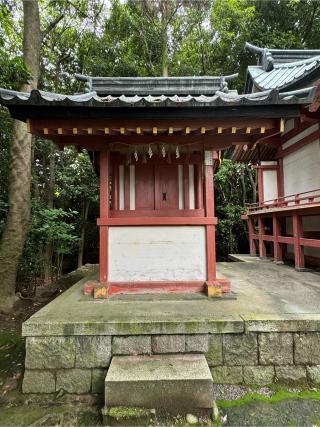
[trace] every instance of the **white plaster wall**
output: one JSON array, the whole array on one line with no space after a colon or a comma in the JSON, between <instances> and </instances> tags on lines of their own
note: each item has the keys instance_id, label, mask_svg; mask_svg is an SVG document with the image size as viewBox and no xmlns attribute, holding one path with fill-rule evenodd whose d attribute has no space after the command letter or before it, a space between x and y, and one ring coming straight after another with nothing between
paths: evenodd
<instances>
[{"instance_id":1,"label":"white plaster wall","mask_svg":"<svg viewBox=\"0 0 320 427\"><path fill-rule=\"evenodd\" d=\"M201 226L123 226L123 227L109 227L109 281L181 281L206 280L206 248L205 227Z\"/></svg>"},{"instance_id":2,"label":"white plaster wall","mask_svg":"<svg viewBox=\"0 0 320 427\"><path fill-rule=\"evenodd\" d=\"M278 197L277 178L277 171L275 170L266 170L264 171L263 172L263 189L264 201L275 199Z\"/></svg>"},{"instance_id":3,"label":"white plaster wall","mask_svg":"<svg viewBox=\"0 0 320 427\"><path fill-rule=\"evenodd\" d=\"M290 119L285 121L285 125L284 134L288 132L294 128L294 119Z\"/></svg>"},{"instance_id":4,"label":"white plaster wall","mask_svg":"<svg viewBox=\"0 0 320 427\"><path fill-rule=\"evenodd\" d=\"M295 194L320 188L320 145L319 140L317 140L305 146L293 153L283 158L284 180L284 189L285 195Z\"/></svg>"},{"instance_id":5,"label":"white plaster wall","mask_svg":"<svg viewBox=\"0 0 320 427\"><path fill-rule=\"evenodd\" d=\"M282 145L282 148L285 149L293 145L297 142L306 137L317 131L319 128L319 124L315 124L300 132L300 133L295 135L294 137L290 139Z\"/></svg>"}]
</instances>

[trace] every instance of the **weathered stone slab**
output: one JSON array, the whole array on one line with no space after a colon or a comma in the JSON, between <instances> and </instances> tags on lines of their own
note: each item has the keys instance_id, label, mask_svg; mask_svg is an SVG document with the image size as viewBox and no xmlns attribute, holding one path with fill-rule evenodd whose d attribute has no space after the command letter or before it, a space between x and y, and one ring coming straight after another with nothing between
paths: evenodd
<instances>
[{"instance_id":1,"label":"weathered stone slab","mask_svg":"<svg viewBox=\"0 0 320 427\"><path fill-rule=\"evenodd\" d=\"M282 313L278 314L272 313L270 314L261 313L257 314L242 314L241 316L245 323L246 331L251 332L297 332L320 331L320 314L314 313L301 313L294 314Z\"/></svg>"},{"instance_id":2,"label":"weathered stone slab","mask_svg":"<svg viewBox=\"0 0 320 427\"><path fill-rule=\"evenodd\" d=\"M223 345L224 363L229 366L238 365L254 365L258 364L258 353L257 334L253 333L246 334L223 334Z\"/></svg>"},{"instance_id":3,"label":"weathered stone slab","mask_svg":"<svg viewBox=\"0 0 320 427\"><path fill-rule=\"evenodd\" d=\"M294 335L295 349L294 353L295 363L298 364L302 364L315 365L320 364L320 333L301 333Z\"/></svg>"},{"instance_id":4,"label":"weathered stone slab","mask_svg":"<svg viewBox=\"0 0 320 427\"><path fill-rule=\"evenodd\" d=\"M244 384L245 383L251 385L268 385L273 383L274 382L275 370L273 366L244 366L243 371Z\"/></svg>"},{"instance_id":5,"label":"weathered stone slab","mask_svg":"<svg viewBox=\"0 0 320 427\"><path fill-rule=\"evenodd\" d=\"M76 357L75 366L83 368L95 368L101 367L105 368L109 366L110 361L111 357L111 336L75 336L76 353Z\"/></svg>"},{"instance_id":6,"label":"weathered stone slab","mask_svg":"<svg viewBox=\"0 0 320 427\"><path fill-rule=\"evenodd\" d=\"M30 319L22 324L22 336L54 336L65 335L67 330L69 335L113 335L150 334L186 334L240 333L244 331L244 322L238 315L220 316L214 319L208 319L204 317L199 319L199 315L195 320L188 320L176 318L171 320L158 320L155 316L145 321L130 319L123 321L121 315L117 318L114 314L109 317L105 314L98 316L100 310L96 310L97 316L91 323L86 319L80 319L77 312L78 318L56 319L47 316L35 317L35 315ZM198 310L201 312L201 305Z\"/></svg>"},{"instance_id":7,"label":"weathered stone slab","mask_svg":"<svg viewBox=\"0 0 320 427\"><path fill-rule=\"evenodd\" d=\"M117 336L113 337L112 344L112 355L132 355L147 354L151 354L151 337L147 335L133 335L125 337L121 336Z\"/></svg>"},{"instance_id":8,"label":"weathered stone slab","mask_svg":"<svg viewBox=\"0 0 320 427\"><path fill-rule=\"evenodd\" d=\"M213 366L222 365L223 361L222 346L222 334L211 334L210 336L209 334L208 350L205 356L209 366L211 367Z\"/></svg>"},{"instance_id":9,"label":"weathered stone slab","mask_svg":"<svg viewBox=\"0 0 320 427\"><path fill-rule=\"evenodd\" d=\"M57 370L56 375L56 390L58 391L62 389L68 393L80 394L89 393L91 390L91 369L65 369L63 370Z\"/></svg>"},{"instance_id":10,"label":"weathered stone slab","mask_svg":"<svg viewBox=\"0 0 320 427\"><path fill-rule=\"evenodd\" d=\"M29 369L43 369L66 368L73 368L75 365L75 337L50 337L28 337L26 340L26 355L25 366Z\"/></svg>"},{"instance_id":11,"label":"weathered stone slab","mask_svg":"<svg viewBox=\"0 0 320 427\"><path fill-rule=\"evenodd\" d=\"M190 355L173 355L139 356L114 357L107 374L105 384L105 402L107 407L118 406L153 408L163 408L175 412L183 407L190 411L194 408L212 408L212 401L213 387L211 374L204 355Z\"/></svg>"},{"instance_id":12,"label":"weathered stone slab","mask_svg":"<svg viewBox=\"0 0 320 427\"><path fill-rule=\"evenodd\" d=\"M152 352L155 354L179 353L185 352L185 335L158 335L152 337Z\"/></svg>"},{"instance_id":13,"label":"weathered stone slab","mask_svg":"<svg viewBox=\"0 0 320 427\"><path fill-rule=\"evenodd\" d=\"M320 365L315 365L317 366L308 366L306 367L307 371L307 377L309 381L316 384L320 384Z\"/></svg>"},{"instance_id":14,"label":"weathered stone slab","mask_svg":"<svg viewBox=\"0 0 320 427\"><path fill-rule=\"evenodd\" d=\"M185 338L185 351L191 353L191 352L202 353L206 353L208 350L208 334L197 334L193 335L186 335Z\"/></svg>"},{"instance_id":15,"label":"weathered stone slab","mask_svg":"<svg viewBox=\"0 0 320 427\"><path fill-rule=\"evenodd\" d=\"M39 393L43 394L48 393L54 393L56 389L55 388L55 374L53 371L31 370L25 370L24 375L22 386L22 393Z\"/></svg>"},{"instance_id":16,"label":"weathered stone slab","mask_svg":"<svg viewBox=\"0 0 320 427\"><path fill-rule=\"evenodd\" d=\"M107 372L107 370L105 369L92 369L92 384L91 389L92 393L97 393L101 394L104 393L104 387L105 379Z\"/></svg>"},{"instance_id":17,"label":"weathered stone slab","mask_svg":"<svg viewBox=\"0 0 320 427\"><path fill-rule=\"evenodd\" d=\"M302 383L306 382L306 368L303 366L292 365L288 366L276 366L275 368L277 381L284 383L289 383L289 384L293 382Z\"/></svg>"},{"instance_id":18,"label":"weathered stone slab","mask_svg":"<svg viewBox=\"0 0 320 427\"><path fill-rule=\"evenodd\" d=\"M293 364L293 335L290 333L271 333L261 333L258 335L259 353L259 363L265 365L286 365Z\"/></svg>"},{"instance_id":19,"label":"weathered stone slab","mask_svg":"<svg viewBox=\"0 0 320 427\"><path fill-rule=\"evenodd\" d=\"M233 367L225 366L218 366L211 368L211 372L214 384L239 384L243 383L243 368L240 366L231 366Z\"/></svg>"}]
</instances>

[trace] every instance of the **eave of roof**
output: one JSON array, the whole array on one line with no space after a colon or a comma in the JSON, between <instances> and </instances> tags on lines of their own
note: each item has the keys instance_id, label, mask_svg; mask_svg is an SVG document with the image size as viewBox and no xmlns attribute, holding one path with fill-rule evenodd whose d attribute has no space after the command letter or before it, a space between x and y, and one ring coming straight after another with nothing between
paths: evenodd
<instances>
[{"instance_id":1,"label":"eave of roof","mask_svg":"<svg viewBox=\"0 0 320 427\"><path fill-rule=\"evenodd\" d=\"M248 66L248 72L255 86L262 91L274 89L278 89L280 91L284 89L291 89L303 86L304 85L309 84L320 78L320 56L318 56L305 60L282 64L276 64L271 71L265 71L259 66Z\"/></svg>"},{"instance_id":2,"label":"eave of roof","mask_svg":"<svg viewBox=\"0 0 320 427\"><path fill-rule=\"evenodd\" d=\"M193 108L202 107L218 108L223 107L269 105L290 105L294 104L305 105L310 104L313 100L317 89L313 87L291 92L281 93L277 90L272 90L256 93L240 95L236 91L227 93L217 91L213 96L202 95L196 96L180 96L176 95L172 96L155 96L151 95L143 96L125 96L127 95L99 97L95 92L72 95L58 94L34 90L29 93L25 92L18 92L4 89L0 89L0 103L6 106L44 106L67 107L114 108L134 107L137 108L150 107L154 108L189 107Z\"/></svg>"}]
</instances>

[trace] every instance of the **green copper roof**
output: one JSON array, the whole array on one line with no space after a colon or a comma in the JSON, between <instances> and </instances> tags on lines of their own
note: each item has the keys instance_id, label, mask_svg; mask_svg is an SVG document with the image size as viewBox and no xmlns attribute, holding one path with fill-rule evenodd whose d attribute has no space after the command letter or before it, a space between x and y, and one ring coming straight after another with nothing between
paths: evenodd
<instances>
[{"instance_id":1,"label":"green copper roof","mask_svg":"<svg viewBox=\"0 0 320 427\"><path fill-rule=\"evenodd\" d=\"M247 78L245 90L246 93L251 92L253 87L261 91L276 89L282 91L302 88L308 86L316 81L320 78L320 50L287 50L260 48L246 43L246 48L250 51L258 55L258 65L254 66L249 66L247 72Z\"/></svg>"}]
</instances>

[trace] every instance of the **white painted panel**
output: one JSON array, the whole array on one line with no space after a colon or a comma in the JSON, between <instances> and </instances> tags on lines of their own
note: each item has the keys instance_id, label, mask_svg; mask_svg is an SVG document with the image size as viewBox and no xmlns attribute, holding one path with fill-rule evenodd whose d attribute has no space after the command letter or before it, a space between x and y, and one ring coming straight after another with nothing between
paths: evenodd
<instances>
[{"instance_id":1,"label":"white painted panel","mask_svg":"<svg viewBox=\"0 0 320 427\"><path fill-rule=\"evenodd\" d=\"M285 125L285 127L284 134L290 131L294 128L294 119L288 119L290 120L286 120Z\"/></svg>"},{"instance_id":2,"label":"white painted panel","mask_svg":"<svg viewBox=\"0 0 320 427\"><path fill-rule=\"evenodd\" d=\"M130 210L135 210L135 167L134 165L130 165Z\"/></svg>"},{"instance_id":3,"label":"white painted panel","mask_svg":"<svg viewBox=\"0 0 320 427\"><path fill-rule=\"evenodd\" d=\"M119 167L119 208L120 210L124 210L124 202L125 198L124 191L124 167L125 166L121 165Z\"/></svg>"},{"instance_id":4,"label":"white painted panel","mask_svg":"<svg viewBox=\"0 0 320 427\"><path fill-rule=\"evenodd\" d=\"M295 194L320 188L320 147L319 140L318 140L305 146L293 153L283 158L284 178L284 189L285 195Z\"/></svg>"},{"instance_id":5,"label":"white painted panel","mask_svg":"<svg viewBox=\"0 0 320 427\"><path fill-rule=\"evenodd\" d=\"M305 137L315 132L319 129L319 124L315 124L311 126L299 133L289 140L282 145L282 148L285 149L293 145Z\"/></svg>"},{"instance_id":6,"label":"white painted panel","mask_svg":"<svg viewBox=\"0 0 320 427\"><path fill-rule=\"evenodd\" d=\"M183 174L183 165L178 165L178 180L179 198L179 209L182 210L184 209L184 193Z\"/></svg>"},{"instance_id":7,"label":"white painted panel","mask_svg":"<svg viewBox=\"0 0 320 427\"><path fill-rule=\"evenodd\" d=\"M201 226L139 226L134 227L126 226L122 227L109 227L109 281L181 281L206 280L206 248L205 227Z\"/></svg>"},{"instance_id":8,"label":"white painted panel","mask_svg":"<svg viewBox=\"0 0 320 427\"><path fill-rule=\"evenodd\" d=\"M278 164L278 162L276 161L261 161L261 165L264 166L277 166Z\"/></svg>"},{"instance_id":9,"label":"white painted panel","mask_svg":"<svg viewBox=\"0 0 320 427\"><path fill-rule=\"evenodd\" d=\"M189 165L189 209L195 209L195 195L194 178L194 165Z\"/></svg>"},{"instance_id":10,"label":"white painted panel","mask_svg":"<svg viewBox=\"0 0 320 427\"><path fill-rule=\"evenodd\" d=\"M275 170L264 170L263 173L263 183L264 201L267 201L278 198L277 179L277 171Z\"/></svg>"}]
</instances>

